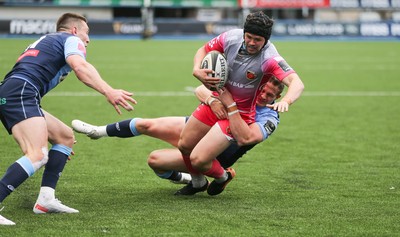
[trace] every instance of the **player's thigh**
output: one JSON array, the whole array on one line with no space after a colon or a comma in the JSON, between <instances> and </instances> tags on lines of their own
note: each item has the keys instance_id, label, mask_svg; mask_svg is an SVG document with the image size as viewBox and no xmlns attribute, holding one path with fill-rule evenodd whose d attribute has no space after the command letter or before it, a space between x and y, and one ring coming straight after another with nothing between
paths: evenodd
<instances>
[{"instance_id":1,"label":"player's thigh","mask_svg":"<svg viewBox=\"0 0 400 237\"><path fill-rule=\"evenodd\" d=\"M210 130L198 143L193 150L191 154L191 159L192 163L197 161L200 164L208 163L214 159L228 147L230 143L225 134L221 130L218 125L214 125Z\"/></svg>"},{"instance_id":2,"label":"player's thigh","mask_svg":"<svg viewBox=\"0 0 400 237\"><path fill-rule=\"evenodd\" d=\"M136 127L139 132L146 135L165 141L173 145L173 146L177 146L179 139L181 133L185 125L185 117L160 117L162 118L148 119L141 119L136 122Z\"/></svg>"},{"instance_id":3,"label":"player's thigh","mask_svg":"<svg viewBox=\"0 0 400 237\"><path fill-rule=\"evenodd\" d=\"M196 118L192 116L191 116L187 122L180 136L179 144L179 148L182 149L193 149L197 143L201 140L201 138L205 136L210 129L210 126L207 125L201 122Z\"/></svg>"},{"instance_id":4,"label":"player's thigh","mask_svg":"<svg viewBox=\"0 0 400 237\"><path fill-rule=\"evenodd\" d=\"M47 124L48 136L48 141L52 144L61 144L70 147L72 147L74 142L74 134L71 128L64 123L60 120L46 111L43 111L46 119Z\"/></svg>"}]
</instances>

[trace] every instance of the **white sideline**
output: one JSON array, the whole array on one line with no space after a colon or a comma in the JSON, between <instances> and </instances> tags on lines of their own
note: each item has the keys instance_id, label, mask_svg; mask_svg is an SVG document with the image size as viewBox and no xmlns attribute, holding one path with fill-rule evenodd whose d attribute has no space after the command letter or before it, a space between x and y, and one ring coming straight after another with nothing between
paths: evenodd
<instances>
[{"instance_id":1,"label":"white sideline","mask_svg":"<svg viewBox=\"0 0 400 237\"><path fill-rule=\"evenodd\" d=\"M306 91L301 95L304 96L327 97L329 96L344 97L396 97L400 96L400 91ZM139 91L137 92L133 92L135 97L136 96L153 97L157 96L168 97L177 97L194 96L194 93L191 91ZM45 96L62 97L81 97L102 96L96 92L79 92L66 91L62 92L51 92Z\"/></svg>"}]
</instances>

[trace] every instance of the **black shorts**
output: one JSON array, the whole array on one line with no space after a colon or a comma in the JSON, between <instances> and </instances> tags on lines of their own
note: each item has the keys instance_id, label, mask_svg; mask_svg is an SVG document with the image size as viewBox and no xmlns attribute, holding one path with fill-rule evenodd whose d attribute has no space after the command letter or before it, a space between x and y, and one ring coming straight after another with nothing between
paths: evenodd
<instances>
[{"instance_id":1,"label":"black shorts","mask_svg":"<svg viewBox=\"0 0 400 237\"><path fill-rule=\"evenodd\" d=\"M35 87L26 81L20 79L10 78L3 81L0 85L0 118L4 126L7 130L9 134L12 134L11 130L14 125L22 121L32 117L45 117L40 107L41 98Z\"/></svg>"},{"instance_id":2,"label":"black shorts","mask_svg":"<svg viewBox=\"0 0 400 237\"><path fill-rule=\"evenodd\" d=\"M249 145L243 146L240 147L235 144L232 143L231 145L218 156L217 155L217 159L220 163L223 168L225 168L225 169L230 167L240 158L248 151L253 148L256 144Z\"/></svg>"}]
</instances>

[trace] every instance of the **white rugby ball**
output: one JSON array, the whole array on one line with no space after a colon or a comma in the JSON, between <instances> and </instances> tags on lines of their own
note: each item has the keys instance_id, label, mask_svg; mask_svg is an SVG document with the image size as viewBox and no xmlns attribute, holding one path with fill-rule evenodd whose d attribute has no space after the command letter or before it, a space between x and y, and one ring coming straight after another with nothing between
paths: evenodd
<instances>
[{"instance_id":1,"label":"white rugby ball","mask_svg":"<svg viewBox=\"0 0 400 237\"><path fill-rule=\"evenodd\" d=\"M219 83L214 87L208 88L213 91L217 91L217 89L221 89L225 84L228 79L228 66L227 61L225 55L217 51L210 51L210 52L206 54L201 63L201 68L204 69L211 69L215 72L211 74L208 75L214 77L219 78L221 79Z\"/></svg>"}]
</instances>

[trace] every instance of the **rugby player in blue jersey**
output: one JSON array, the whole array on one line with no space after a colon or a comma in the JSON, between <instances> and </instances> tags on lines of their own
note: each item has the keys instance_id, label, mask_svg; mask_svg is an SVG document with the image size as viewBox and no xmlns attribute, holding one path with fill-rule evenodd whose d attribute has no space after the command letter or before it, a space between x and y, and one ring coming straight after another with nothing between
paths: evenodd
<instances>
[{"instance_id":1,"label":"rugby player in blue jersey","mask_svg":"<svg viewBox=\"0 0 400 237\"><path fill-rule=\"evenodd\" d=\"M133 109L133 105L137 102L131 97L132 93L119 89L114 89L102 79L95 67L86 61L86 48L90 40L88 35L89 29L86 18L78 14L72 13L65 13L57 21L56 28L57 32L44 35L32 44L20 55L11 71L6 75L0 86L0 118L8 133L12 135L22 150L23 156L10 165L0 181L0 203L8 196L21 184L43 166L45 166L39 195L33 209L34 213L75 213L80 212L63 204L55 197L55 188L68 158L71 154L74 141L74 135L72 129L55 117L41 108L40 103L43 96L65 79L69 72L73 71L78 79L82 82L105 96L107 100L120 115L120 106L129 111ZM15 225L14 222L0 215L0 225ZM48 143L52 145L48 151Z\"/></svg>"},{"instance_id":2,"label":"rugby player in blue jersey","mask_svg":"<svg viewBox=\"0 0 400 237\"><path fill-rule=\"evenodd\" d=\"M284 88L284 84L275 78L272 78L263 88L256 101L256 123L248 126L241 117L231 118L230 122L235 126L231 129L236 139L227 149L217 156L217 160L221 163L222 167L226 168L230 167L249 150L253 148L256 144L268 138L274 131L278 125L279 121L278 112L272 109L267 107L267 104L273 104L275 99L279 99ZM82 133L93 139L98 139L102 137L117 137L124 138L135 137L143 134L152 137L157 138L177 147L180 135L186 123L187 117L162 117L153 119L137 118L122 121L102 126L97 126L89 124L79 120L72 120L72 128L77 132ZM183 160L182 155L176 147L175 149L162 149L151 152L148 159L148 164L160 178L168 179L177 183L188 184L175 193L177 195L192 195L206 190L208 186L198 187L194 187ZM211 91L206 89L205 86L201 86L196 89L196 95L202 103L210 105L216 116L222 119L227 117L227 112L224 106L219 99L223 100L224 104L228 104L232 103L233 99L230 93L226 91L221 97L217 98L211 96Z\"/></svg>"}]
</instances>

